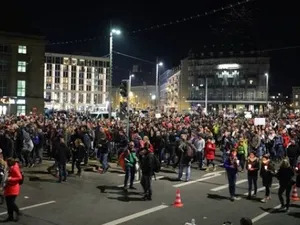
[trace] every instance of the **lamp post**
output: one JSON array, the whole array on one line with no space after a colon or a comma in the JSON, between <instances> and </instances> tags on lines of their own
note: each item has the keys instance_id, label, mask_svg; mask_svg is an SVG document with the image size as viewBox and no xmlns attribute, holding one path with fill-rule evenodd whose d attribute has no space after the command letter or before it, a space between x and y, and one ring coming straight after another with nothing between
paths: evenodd
<instances>
[{"instance_id":1,"label":"lamp post","mask_svg":"<svg viewBox=\"0 0 300 225\"><path fill-rule=\"evenodd\" d=\"M131 90L131 86L132 78L134 78L134 74L131 74L129 71L128 87L128 99L127 106L128 110L127 115L127 124L126 129L127 137L130 138L129 134L130 135L129 131L130 127L130 104Z\"/></svg>"},{"instance_id":2,"label":"lamp post","mask_svg":"<svg viewBox=\"0 0 300 225\"><path fill-rule=\"evenodd\" d=\"M162 62L158 62L158 60L157 58L156 65L156 92L155 97L156 95L155 108L156 106L156 111L158 111L159 105L159 101L158 103L159 99L159 66L163 66L163 63Z\"/></svg>"},{"instance_id":3,"label":"lamp post","mask_svg":"<svg viewBox=\"0 0 300 225\"><path fill-rule=\"evenodd\" d=\"M266 81L266 105L268 109L268 105L269 93L269 74L267 73L265 73Z\"/></svg>"},{"instance_id":4,"label":"lamp post","mask_svg":"<svg viewBox=\"0 0 300 225\"><path fill-rule=\"evenodd\" d=\"M108 98L109 102L109 118L111 118L112 108L112 83L113 61L113 36L116 35L120 35L121 33L121 31L116 29L112 29L110 32L110 37L109 54L109 60L110 64L109 69L109 94Z\"/></svg>"}]
</instances>

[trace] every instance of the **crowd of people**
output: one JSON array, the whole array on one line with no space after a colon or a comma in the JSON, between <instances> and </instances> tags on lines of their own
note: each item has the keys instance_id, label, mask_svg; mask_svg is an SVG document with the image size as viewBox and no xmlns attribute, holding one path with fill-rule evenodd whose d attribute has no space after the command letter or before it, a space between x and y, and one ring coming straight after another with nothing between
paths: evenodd
<instances>
[{"instance_id":1,"label":"crowd of people","mask_svg":"<svg viewBox=\"0 0 300 225\"><path fill-rule=\"evenodd\" d=\"M87 164L90 157L99 158L101 165L101 173L105 173L110 169L109 162L112 158L117 157L125 172L124 191L128 190L128 180L130 189L134 188L133 184L136 171L141 170L141 183L145 194L143 198L147 200L152 200L152 176L160 170L161 166L170 167L174 169L178 167L178 179L187 182L191 179L191 164L197 165L198 170L213 171L217 170L216 157L216 152L220 150L222 163L227 173L230 197L233 202L236 198L235 184L237 174L247 171L249 192L248 199L253 198L257 192L257 182L259 175L266 190L262 203L270 200L270 188L274 177L278 178L280 186L278 195L284 209L289 210L289 197L284 204L282 196L284 190L288 197L295 182L294 173L298 174L297 167L298 158L300 154L299 144L300 136L300 129L297 118L289 119L267 117L264 125L256 125L253 119L246 119L240 116L228 118L219 115L215 116L194 114L190 115L174 114L157 118L150 116L142 117L131 115L129 134L127 134L124 124L118 119L106 119L96 120L71 114L67 116L54 113L48 118L41 116L9 116L1 118L3 122L0 131L0 146L5 161L16 159L19 163L9 164L8 173L8 183L4 186L4 190L12 185L18 186L12 196L18 195L19 188L17 180L22 178L18 165L22 167L32 167L43 161L43 153L47 153L47 157L54 159L54 164L48 168L49 173L58 171L58 182L66 181L69 173L74 173L76 167L78 177L82 174L81 166ZM19 217L20 214L14 202L15 198L6 198L7 207L16 212ZM66 162L72 162L71 171L66 170ZM275 164L281 163L277 172ZM9 212L9 220L13 218Z\"/></svg>"}]
</instances>

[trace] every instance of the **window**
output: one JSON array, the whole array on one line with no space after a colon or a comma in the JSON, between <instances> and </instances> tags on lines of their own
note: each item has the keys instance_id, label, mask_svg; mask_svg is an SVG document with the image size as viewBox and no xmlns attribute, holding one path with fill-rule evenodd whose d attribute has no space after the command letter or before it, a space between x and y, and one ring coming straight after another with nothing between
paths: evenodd
<instances>
[{"instance_id":1,"label":"window","mask_svg":"<svg viewBox=\"0 0 300 225\"><path fill-rule=\"evenodd\" d=\"M17 108L17 115L25 115L26 113L26 106L24 105L18 105Z\"/></svg>"},{"instance_id":2,"label":"window","mask_svg":"<svg viewBox=\"0 0 300 225\"><path fill-rule=\"evenodd\" d=\"M298 95L295 95L295 98L298 99Z\"/></svg>"},{"instance_id":3,"label":"window","mask_svg":"<svg viewBox=\"0 0 300 225\"><path fill-rule=\"evenodd\" d=\"M249 84L252 85L253 84L253 80L249 80Z\"/></svg>"},{"instance_id":4,"label":"window","mask_svg":"<svg viewBox=\"0 0 300 225\"><path fill-rule=\"evenodd\" d=\"M18 61L18 72L26 72L26 62L24 61Z\"/></svg>"},{"instance_id":5,"label":"window","mask_svg":"<svg viewBox=\"0 0 300 225\"><path fill-rule=\"evenodd\" d=\"M27 46L25 46L19 45L18 48L18 53L21 54L27 54Z\"/></svg>"},{"instance_id":6,"label":"window","mask_svg":"<svg viewBox=\"0 0 300 225\"><path fill-rule=\"evenodd\" d=\"M17 83L17 96L24 97L25 97L26 93L26 81L22 80L18 80Z\"/></svg>"}]
</instances>

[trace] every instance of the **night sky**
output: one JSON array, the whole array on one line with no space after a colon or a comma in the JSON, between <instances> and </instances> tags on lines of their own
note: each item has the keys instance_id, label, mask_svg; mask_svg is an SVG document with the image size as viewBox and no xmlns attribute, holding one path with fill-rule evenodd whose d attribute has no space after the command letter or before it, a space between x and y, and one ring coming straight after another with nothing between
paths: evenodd
<instances>
[{"instance_id":1,"label":"night sky","mask_svg":"<svg viewBox=\"0 0 300 225\"><path fill-rule=\"evenodd\" d=\"M285 1L255 0L230 10L219 12L206 16L180 23L175 21L204 13L238 2L237 0L170 1L131 1L131 5L124 1L59 1L55 0L49 1L37 1L33 2L16 0L9 3L3 3L0 18L0 29L44 35L48 41L47 51L63 53L88 54L95 56L103 56L108 54L109 44L108 35L111 23L113 27L121 28L122 36L114 38L114 50L120 52L154 62L157 56L165 63L165 69L171 68L178 65L191 49L195 50L205 45L209 48L213 45L217 46L233 44L237 45L242 44L254 46L256 50L275 49L300 45L300 16L296 14L298 7L289 0ZM300 85L299 65L300 57L300 48L267 52L271 58L270 85L271 92L283 92L289 95L292 86ZM120 80L126 78L129 70L133 64L142 64L146 69L151 71L152 65L118 55L116 54L114 64L114 83L118 84ZM147 30L143 29L159 24L169 23L173 21L173 25ZM86 40L79 43L69 43L75 40ZM50 44L59 42L64 44Z\"/></svg>"}]
</instances>

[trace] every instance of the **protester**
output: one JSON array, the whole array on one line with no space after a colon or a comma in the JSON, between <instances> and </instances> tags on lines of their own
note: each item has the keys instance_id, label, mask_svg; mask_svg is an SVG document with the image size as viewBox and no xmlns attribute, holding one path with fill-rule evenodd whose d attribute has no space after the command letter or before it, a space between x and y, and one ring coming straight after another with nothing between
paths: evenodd
<instances>
[{"instance_id":1,"label":"protester","mask_svg":"<svg viewBox=\"0 0 300 225\"><path fill-rule=\"evenodd\" d=\"M247 173L248 183L248 199L251 199L252 197L256 197L257 191L257 185L259 166L259 159L256 157L254 152L250 152L247 162L246 167L247 165L248 175ZM254 191L252 195L252 192L252 185L253 183Z\"/></svg>"},{"instance_id":2,"label":"protester","mask_svg":"<svg viewBox=\"0 0 300 225\"><path fill-rule=\"evenodd\" d=\"M262 183L265 188L265 197L260 201L264 203L265 203L271 199L270 194L270 189L272 185L273 177L275 174L276 173L274 164L271 161L268 155L264 155L262 159L262 163L260 173L260 175L262 179Z\"/></svg>"},{"instance_id":3,"label":"protester","mask_svg":"<svg viewBox=\"0 0 300 225\"><path fill-rule=\"evenodd\" d=\"M14 211L16 214L15 220L18 221L20 216L21 216L21 213L18 207L15 202L18 195L19 195L20 191L20 182L23 178L18 164L13 158L8 158L7 160L7 164L9 169L8 174L8 176L4 190L5 199L7 207L8 217L5 221L13 221L14 219Z\"/></svg>"}]
</instances>

